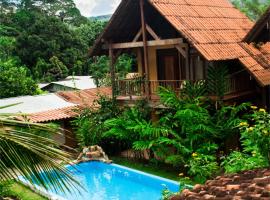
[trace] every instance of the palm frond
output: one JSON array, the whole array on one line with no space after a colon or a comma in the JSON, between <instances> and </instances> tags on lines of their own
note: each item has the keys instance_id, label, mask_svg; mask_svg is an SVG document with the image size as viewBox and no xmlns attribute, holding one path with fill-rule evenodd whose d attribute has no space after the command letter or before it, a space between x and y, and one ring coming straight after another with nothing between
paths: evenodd
<instances>
[{"instance_id":1,"label":"palm frond","mask_svg":"<svg viewBox=\"0 0 270 200\"><path fill-rule=\"evenodd\" d=\"M61 150L60 149L58 144L53 140L35 133L40 132L45 132L50 135L59 134L59 130L47 125L30 123L28 122L19 121L5 117L0 117L0 180L11 179L16 179L20 176L23 176L25 180L32 184L40 186L48 190L48 189L56 191L68 192L79 189L80 183L73 177L71 172L62 164L58 162L69 163L70 161L71 155Z\"/></svg>"}]
</instances>

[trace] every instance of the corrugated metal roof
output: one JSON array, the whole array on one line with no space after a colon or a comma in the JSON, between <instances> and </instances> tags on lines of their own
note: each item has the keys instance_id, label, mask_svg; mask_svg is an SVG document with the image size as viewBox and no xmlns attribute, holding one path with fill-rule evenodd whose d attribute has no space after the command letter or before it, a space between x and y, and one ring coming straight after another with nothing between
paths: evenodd
<instances>
[{"instance_id":1,"label":"corrugated metal roof","mask_svg":"<svg viewBox=\"0 0 270 200\"><path fill-rule=\"evenodd\" d=\"M1 113L21 113L28 114L41 112L50 110L63 108L68 107L76 105L74 104L66 101L55 94L45 94L47 95L29 96L25 96L12 98L0 99L0 107L9 105L14 104L19 104L17 105L5 108L0 110Z\"/></svg>"},{"instance_id":2,"label":"corrugated metal roof","mask_svg":"<svg viewBox=\"0 0 270 200\"><path fill-rule=\"evenodd\" d=\"M35 96L28 96L13 98L4 99L0 100L0 107L18 103L22 103L17 105L0 110L0 113L8 113L12 114L20 113L27 114L26 118L30 121L37 123L54 121L73 118L79 113L75 111L87 107L94 107L94 101L98 99L100 94L101 95L111 96L112 92L111 87L106 87L102 88L97 88L84 90L80 91L76 91L60 92L56 94L52 94ZM24 117L17 117L20 119L24 119Z\"/></svg>"},{"instance_id":3,"label":"corrugated metal roof","mask_svg":"<svg viewBox=\"0 0 270 200\"><path fill-rule=\"evenodd\" d=\"M95 88L96 88L96 86L93 79L92 80L91 76L70 76L65 79L61 81L59 81L48 83L39 84L39 86L41 89L48 86L48 85L53 84L61 85L66 87L81 90Z\"/></svg>"}]
</instances>

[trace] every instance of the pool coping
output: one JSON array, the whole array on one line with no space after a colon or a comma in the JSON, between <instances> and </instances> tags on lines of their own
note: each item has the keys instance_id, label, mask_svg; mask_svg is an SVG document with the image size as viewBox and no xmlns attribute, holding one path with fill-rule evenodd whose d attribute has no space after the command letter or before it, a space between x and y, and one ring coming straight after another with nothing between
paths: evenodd
<instances>
[{"instance_id":1,"label":"pool coping","mask_svg":"<svg viewBox=\"0 0 270 200\"><path fill-rule=\"evenodd\" d=\"M87 162L79 163L75 165L65 165L65 167L75 167L76 169L76 165L91 162L97 162L102 163L106 165L114 166L121 169L128 170L134 172L150 177L160 180L165 181L170 183L179 185L179 189L180 187L180 183L176 181L148 173L138 170L130 168L125 166L112 163L111 164L105 163L98 161L89 161ZM24 177L20 176L19 175L18 180L19 182L28 187L35 192L49 199L50 200L68 200L58 195L48 191L44 189L39 186L33 185L27 181L22 178ZM166 184L163 186L166 187Z\"/></svg>"}]
</instances>

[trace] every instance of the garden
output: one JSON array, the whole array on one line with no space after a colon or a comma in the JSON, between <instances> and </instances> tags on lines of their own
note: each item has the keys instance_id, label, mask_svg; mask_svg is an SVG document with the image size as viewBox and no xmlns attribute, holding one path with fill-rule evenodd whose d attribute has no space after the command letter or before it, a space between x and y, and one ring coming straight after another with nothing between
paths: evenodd
<instances>
[{"instance_id":1,"label":"garden","mask_svg":"<svg viewBox=\"0 0 270 200\"><path fill-rule=\"evenodd\" d=\"M220 97L215 101L207 97L208 92L217 89L213 85L200 82L194 84L187 82L179 95L169 89L163 88L159 88L159 95L162 106L158 108L153 108L144 100L137 102L135 106L120 107L112 100L102 96L96 103L100 105L100 110L85 110L74 122L77 126L77 138L81 147L97 144L101 145L109 155L114 156L116 162L135 168L147 171L147 167L154 167L158 171L167 167L171 173L170 178L179 181L181 185L181 190L185 189L185 185L193 185L197 183L205 183L206 181L224 173L229 174L249 170L269 167L270 158L269 153L270 142L269 138L270 130L269 122L270 116L265 109L246 103L231 105L226 105L222 100L222 87L218 87ZM164 199L171 195L169 191L164 191ZM118 156L124 151L126 151L125 158ZM227 81L220 81L219 86L223 83Z\"/></svg>"}]
</instances>

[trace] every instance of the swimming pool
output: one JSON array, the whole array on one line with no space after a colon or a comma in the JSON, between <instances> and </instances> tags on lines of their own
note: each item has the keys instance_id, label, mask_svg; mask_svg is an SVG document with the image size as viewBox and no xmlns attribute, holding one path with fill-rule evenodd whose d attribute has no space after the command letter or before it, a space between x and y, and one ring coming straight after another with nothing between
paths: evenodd
<instances>
[{"instance_id":1,"label":"swimming pool","mask_svg":"<svg viewBox=\"0 0 270 200\"><path fill-rule=\"evenodd\" d=\"M114 164L107 164L99 162L88 162L86 163L82 163L77 165L75 171L73 167L68 166L69 169L74 172L75 178L85 187L86 191L75 192L71 194L55 194L51 191L49 192L51 197L52 195L55 199L78 200L146 200L159 200L161 197L161 193L164 188L164 185L172 191L175 192L179 191L179 183L174 181L155 176L135 170L129 168Z\"/></svg>"}]
</instances>

